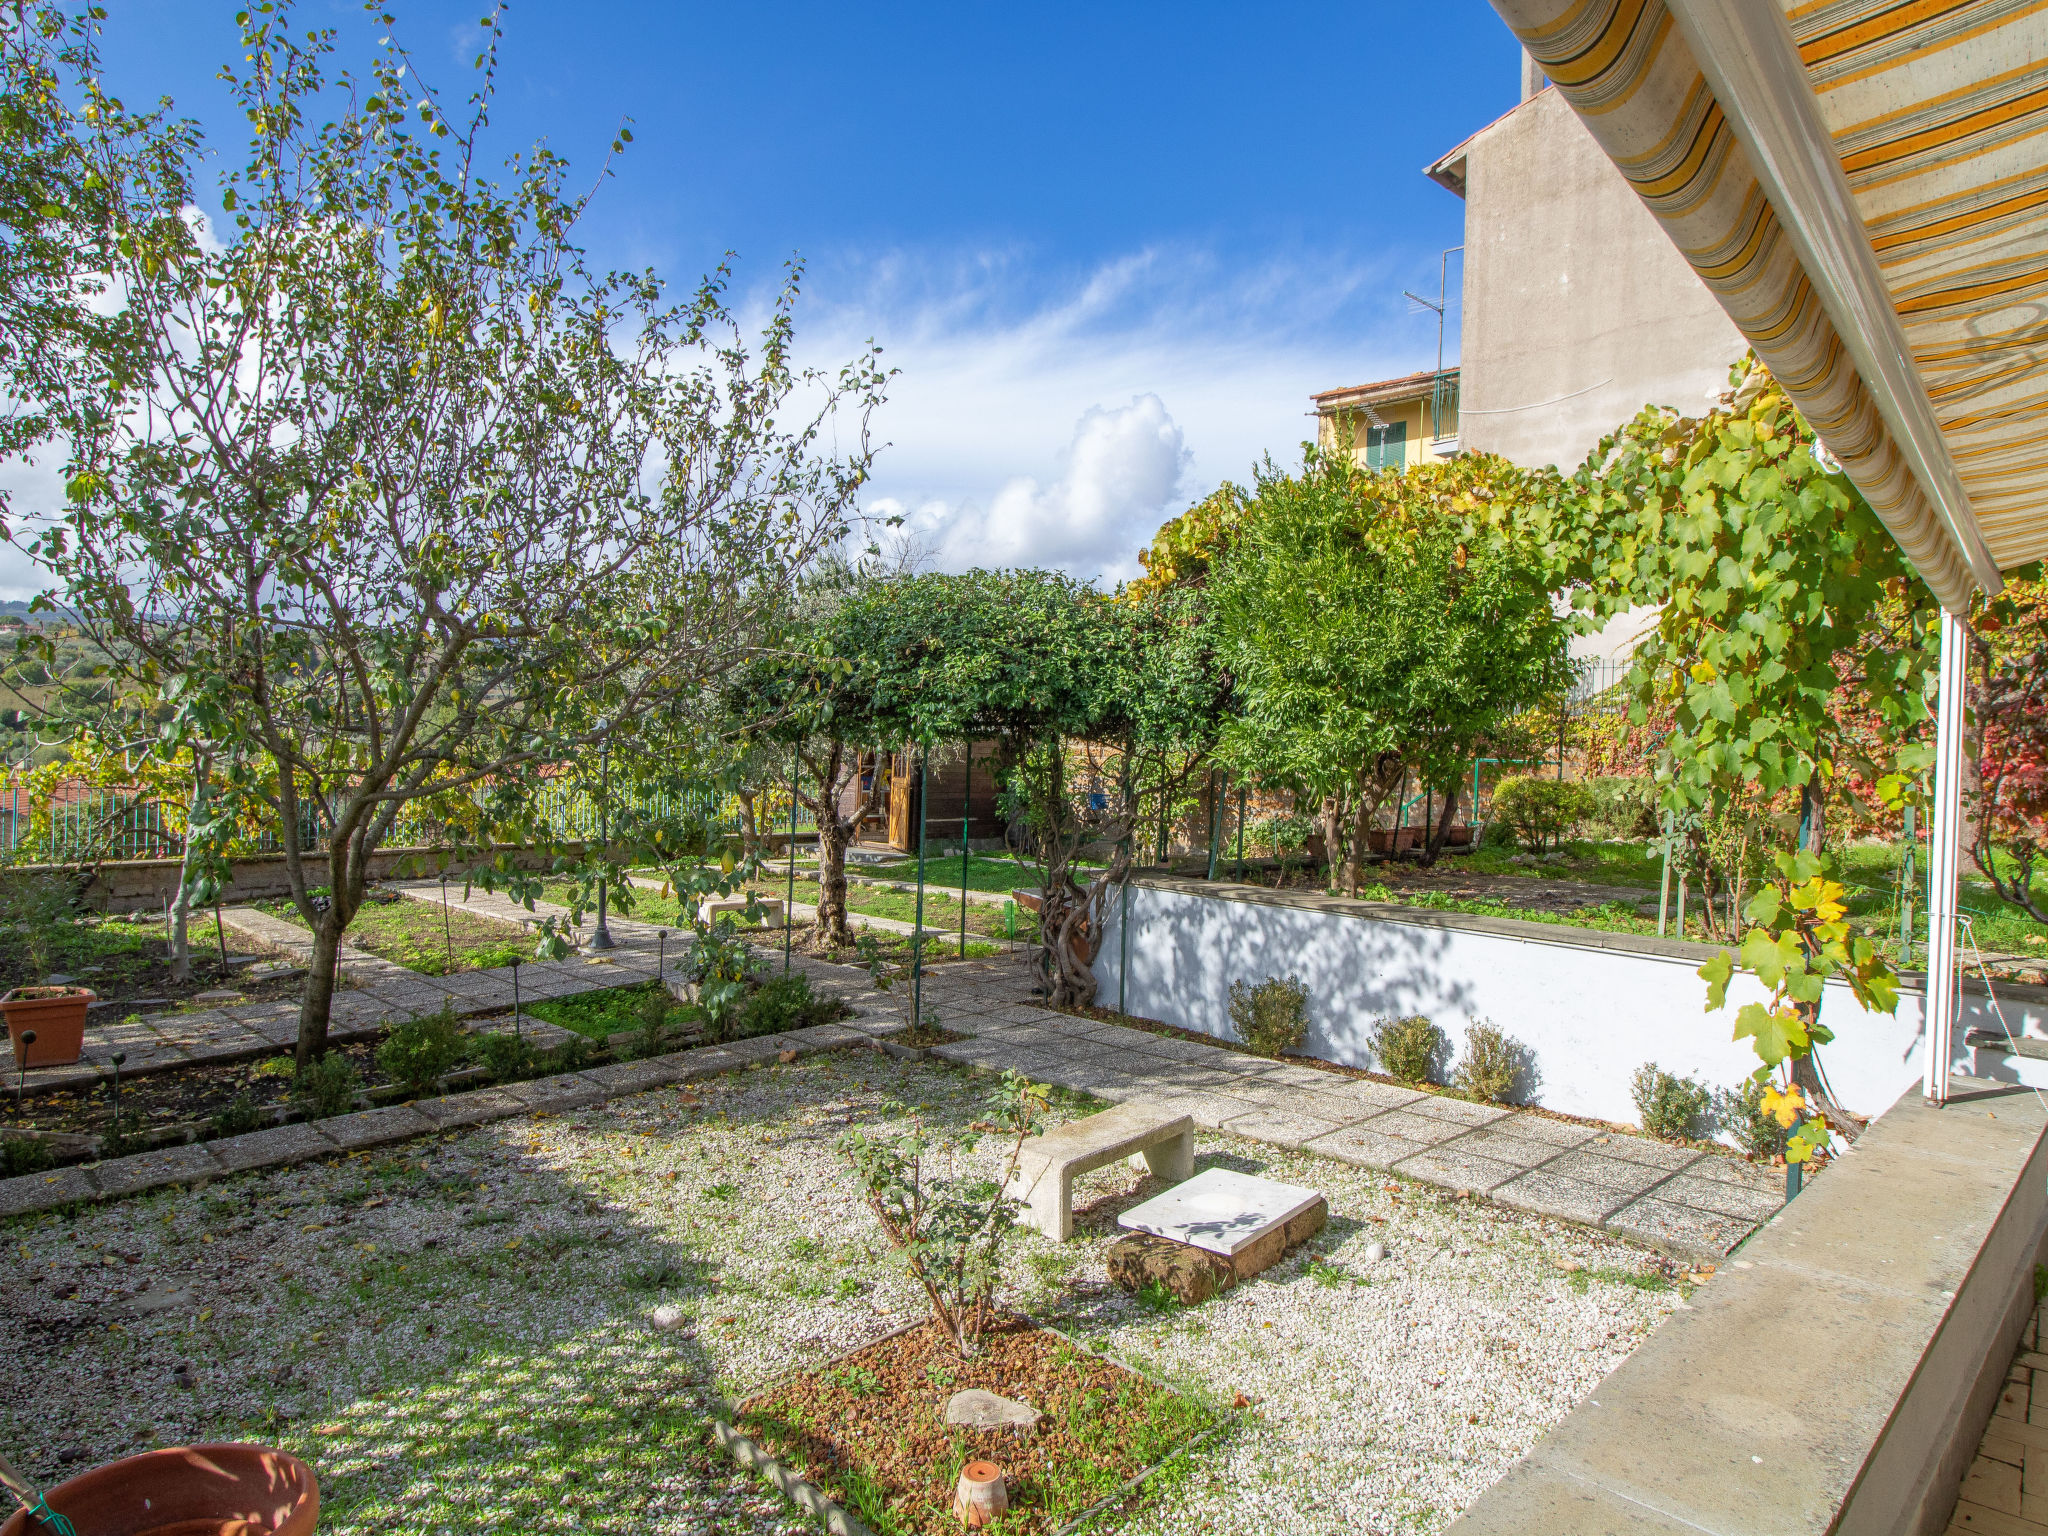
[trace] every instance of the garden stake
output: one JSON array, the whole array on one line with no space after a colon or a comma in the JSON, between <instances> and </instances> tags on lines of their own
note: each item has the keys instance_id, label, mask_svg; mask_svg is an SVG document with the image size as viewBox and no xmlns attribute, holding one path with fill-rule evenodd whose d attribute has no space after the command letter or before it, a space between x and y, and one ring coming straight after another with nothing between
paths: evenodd
<instances>
[{"instance_id":1,"label":"garden stake","mask_svg":"<svg viewBox=\"0 0 2048 1536\"><path fill-rule=\"evenodd\" d=\"M1237 853L1237 878L1240 883L1245 879L1245 854L1244 847L1245 837L1246 785L1240 780L1238 796Z\"/></svg>"},{"instance_id":2,"label":"garden stake","mask_svg":"<svg viewBox=\"0 0 2048 1536\"><path fill-rule=\"evenodd\" d=\"M444 935L447 945L447 960L449 973L453 974L452 930L450 923L448 896L448 876L444 872L440 878L443 899L444 919Z\"/></svg>"},{"instance_id":3,"label":"garden stake","mask_svg":"<svg viewBox=\"0 0 2048 1536\"><path fill-rule=\"evenodd\" d=\"M222 969L224 974L228 968L228 954L225 938L225 931L221 915L221 905L217 898L215 904L216 926Z\"/></svg>"},{"instance_id":4,"label":"garden stake","mask_svg":"<svg viewBox=\"0 0 2048 1536\"><path fill-rule=\"evenodd\" d=\"M35 1043L38 1034L33 1030L24 1030L20 1036L21 1050L17 1056L17 1117L20 1119L25 1085L25 1062L28 1047Z\"/></svg>"},{"instance_id":5,"label":"garden stake","mask_svg":"<svg viewBox=\"0 0 2048 1536\"><path fill-rule=\"evenodd\" d=\"M1900 965L1902 969L1911 963L1914 934L1913 915L1913 896L1915 880L1915 859L1916 847L1915 808L1909 804L1903 810L1903 843L1900 880L1902 907L1900 927L1901 938Z\"/></svg>"},{"instance_id":6,"label":"garden stake","mask_svg":"<svg viewBox=\"0 0 2048 1536\"><path fill-rule=\"evenodd\" d=\"M120 1068L125 1062L125 1052L116 1052L109 1059L114 1070L111 1082L112 1116L112 1138L117 1146L125 1140L121 1107Z\"/></svg>"},{"instance_id":7,"label":"garden stake","mask_svg":"<svg viewBox=\"0 0 2048 1536\"><path fill-rule=\"evenodd\" d=\"M800 764L800 747L793 750L789 831L785 849L787 876L784 922L785 933L784 975L790 972L793 938L793 915L796 821L797 804L796 797ZM820 875L820 900L822 900L822 861Z\"/></svg>"},{"instance_id":8,"label":"garden stake","mask_svg":"<svg viewBox=\"0 0 2048 1536\"><path fill-rule=\"evenodd\" d=\"M658 982L665 986L665 942L668 931L665 927L658 931L658 957L657 978Z\"/></svg>"},{"instance_id":9,"label":"garden stake","mask_svg":"<svg viewBox=\"0 0 2048 1536\"><path fill-rule=\"evenodd\" d=\"M515 1040L523 1039L521 1024L521 1010L519 978L520 959L515 957L511 962L512 977L514 996L514 1012Z\"/></svg>"},{"instance_id":10,"label":"garden stake","mask_svg":"<svg viewBox=\"0 0 2048 1536\"><path fill-rule=\"evenodd\" d=\"M918 865L914 931L912 941L913 1001L912 1014L913 1028L921 1025L923 1018L921 1003L923 929L926 864L928 766L929 748L919 758L918 794L919 798Z\"/></svg>"},{"instance_id":11,"label":"garden stake","mask_svg":"<svg viewBox=\"0 0 2048 1536\"><path fill-rule=\"evenodd\" d=\"M609 727L606 721L600 720L597 727L604 736L601 747L601 785L598 809L599 819L600 869L609 855ZM596 888L597 901L595 926L586 947L594 951L608 951L616 946L609 931L607 917L608 881L601 873Z\"/></svg>"},{"instance_id":12,"label":"garden stake","mask_svg":"<svg viewBox=\"0 0 2048 1536\"><path fill-rule=\"evenodd\" d=\"M1670 891L1670 855L1673 826L1671 812L1663 813L1662 862L1658 924L1658 937L1665 937Z\"/></svg>"},{"instance_id":13,"label":"garden stake","mask_svg":"<svg viewBox=\"0 0 2048 1536\"><path fill-rule=\"evenodd\" d=\"M1675 932L1678 939L1682 941L1685 937L1687 898L1687 872L1682 868L1679 874Z\"/></svg>"},{"instance_id":14,"label":"garden stake","mask_svg":"<svg viewBox=\"0 0 2048 1536\"><path fill-rule=\"evenodd\" d=\"M4 1456L0 1456L0 1483L4 1483L27 1511L29 1520L60 1536L77 1536L76 1529L67 1517L49 1508L42 1492L26 1481Z\"/></svg>"},{"instance_id":15,"label":"garden stake","mask_svg":"<svg viewBox=\"0 0 2048 1536\"><path fill-rule=\"evenodd\" d=\"M1222 789L1216 774L1212 769L1210 780L1211 813L1209 819L1208 858L1206 879L1212 881L1216 878L1218 847L1222 822L1223 806Z\"/></svg>"},{"instance_id":16,"label":"garden stake","mask_svg":"<svg viewBox=\"0 0 2048 1536\"><path fill-rule=\"evenodd\" d=\"M965 960L967 945L967 919L969 868L969 834L971 825L972 744L970 740L966 745L965 781L963 789L961 895L959 958Z\"/></svg>"}]
</instances>

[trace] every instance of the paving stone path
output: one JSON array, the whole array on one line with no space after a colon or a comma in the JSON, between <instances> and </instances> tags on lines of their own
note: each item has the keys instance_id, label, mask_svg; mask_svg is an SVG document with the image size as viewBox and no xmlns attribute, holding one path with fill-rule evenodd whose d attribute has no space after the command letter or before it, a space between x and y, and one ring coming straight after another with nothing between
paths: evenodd
<instances>
[{"instance_id":1,"label":"paving stone path","mask_svg":"<svg viewBox=\"0 0 2048 1536\"><path fill-rule=\"evenodd\" d=\"M1198 1125L1395 1173L1545 1215L1597 1226L1690 1260L1716 1261L1783 1205L1782 1176L1735 1158L1516 1109L1488 1106L1046 1010L1029 1002L1027 972L1013 962L988 961L935 969L925 980L925 1008L969 1040L935 1049L934 1055L994 1070L1014 1067L1029 1077L1118 1102L1139 1097L1184 1110Z\"/></svg>"},{"instance_id":2,"label":"paving stone path","mask_svg":"<svg viewBox=\"0 0 2048 1536\"><path fill-rule=\"evenodd\" d=\"M924 978L922 1007L967 1040L935 1049L941 1058L1090 1093L1111 1103L1141 1098L1181 1109L1203 1127L1371 1167L1541 1214L1593 1225L1692 1261L1719 1260L1782 1205L1781 1177L1736 1158L1520 1110L1489 1106L1048 1010L1032 995L1029 956L1021 953L933 965ZM78 1067L30 1071L30 1088L91 1082L113 1049L161 1067L266 1054L292 1042L297 1006L272 1003L160 1016L139 1025L89 1024L88 1059ZM452 1004L459 1013L511 1006L511 968L427 978L370 956L349 956L355 989L336 997L333 1039L372 1036L392 1021ZM653 978L663 947L656 924L613 918L614 951L519 968L521 1001L564 996ZM861 970L797 955L790 962L820 990L844 997L856 1009L855 1025L871 1034L902 1027L911 1014L907 987L877 993ZM230 925L279 949L303 946L302 930L247 909L230 915ZM472 891L466 907L510 922L535 916L502 895ZM484 1091L505 1114L529 1109L516 1088ZM195 1177L221 1171L215 1153L194 1161ZM420 882L410 893L439 901L439 882ZM767 942L763 957L780 964L780 945ZM198 1147L148 1155L172 1161ZM267 1136L302 1135L306 1127L283 1127ZM543 917L563 909L536 904Z\"/></svg>"}]
</instances>

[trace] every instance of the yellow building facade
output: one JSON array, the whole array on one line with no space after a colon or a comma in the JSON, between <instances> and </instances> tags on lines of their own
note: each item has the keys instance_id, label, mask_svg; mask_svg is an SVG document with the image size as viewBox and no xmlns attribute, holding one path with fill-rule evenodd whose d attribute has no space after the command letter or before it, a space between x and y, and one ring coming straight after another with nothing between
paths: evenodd
<instances>
[{"instance_id":1,"label":"yellow building facade","mask_svg":"<svg viewBox=\"0 0 2048 1536\"><path fill-rule=\"evenodd\" d=\"M1455 367L1321 392L1311 397L1318 420L1317 443L1326 452L1348 449L1359 464L1372 468L1406 467L1454 458L1459 452L1458 371Z\"/></svg>"}]
</instances>

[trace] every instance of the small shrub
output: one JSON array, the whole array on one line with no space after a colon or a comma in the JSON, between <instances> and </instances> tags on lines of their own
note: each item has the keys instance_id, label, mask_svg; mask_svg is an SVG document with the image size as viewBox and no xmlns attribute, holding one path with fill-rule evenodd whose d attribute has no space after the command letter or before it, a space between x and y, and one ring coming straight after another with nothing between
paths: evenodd
<instances>
[{"instance_id":1,"label":"small shrub","mask_svg":"<svg viewBox=\"0 0 2048 1536\"><path fill-rule=\"evenodd\" d=\"M425 1093L468 1056L469 1042L449 1003L438 1012L405 1020L391 1026L374 1054L378 1068L388 1077L416 1096Z\"/></svg>"},{"instance_id":2,"label":"small shrub","mask_svg":"<svg viewBox=\"0 0 2048 1536\"><path fill-rule=\"evenodd\" d=\"M631 1053L642 1060L663 1054L668 1041L669 1018L674 1003L664 987L647 990L635 1006L638 1026Z\"/></svg>"},{"instance_id":3,"label":"small shrub","mask_svg":"<svg viewBox=\"0 0 2048 1536\"><path fill-rule=\"evenodd\" d=\"M735 1016L725 1021L719 1038L744 1038L806 1027L814 1023L827 1022L840 1012L836 1000L821 999L814 994L807 976L795 972L765 981L748 997Z\"/></svg>"},{"instance_id":4,"label":"small shrub","mask_svg":"<svg viewBox=\"0 0 2048 1536\"><path fill-rule=\"evenodd\" d=\"M310 1119L328 1118L350 1112L362 1085L361 1075L347 1057L336 1051L329 1051L299 1073L294 1083L293 1096L304 1108Z\"/></svg>"},{"instance_id":5,"label":"small shrub","mask_svg":"<svg viewBox=\"0 0 2048 1536\"><path fill-rule=\"evenodd\" d=\"M1584 783L1529 776L1511 776L1502 780L1494 791L1492 811L1495 821L1507 823L1522 846L1531 853L1542 853L1559 845L1595 812L1595 799Z\"/></svg>"},{"instance_id":6,"label":"small shrub","mask_svg":"<svg viewBox=\"0 0 2048 1536\"><path fill-rule=\"evenodd\" d=\"M1743 1151L1751 1156L1768 1160L1782 1154L1790 1131L1780 1125L1776 1117L1764 1111L1762 1102L1765 1085L1749 1077L1733 1090L1723 1089L1714 1094L1712 1112L1716 1127L1731 1134Z\"/></svg>"},{"instance_id":7,"label":"small shrub","mask_svg":"<svg viewBox=\"0 0 2048 1536\"><path fill-rule=\"evenodd\" d=\"M1481 1020L1469 1025L1466 1032L1466 1049L1455 1073L1455 1085L1468 1096L1481 1102L1506 1103L1511 1102L1527 1051L1521 1044L1487 1021Z\"/></svg>"},{"instance_id":8,"label":"small shrub","mask_svg":"<svg viewBox=\"0 0 2048 1536\"><path fill-rule=\"evenodd\" d=\"M1646 776L1603 776L1585 782L1592 801L1590 820L1604 836L1627 841L1638 841L1659 836L1661 829L1656 781Z\"/></svg>"},{"instance_id":9,"label":"small shrub","mask_svg":"<svg viewBox=\"0 0 2048 1536\"><path fill-rule=\"evenodd\" d=\"M1234 980L1230 987L1229 1017L1239 1040L1254 1054L1275 1058L1301 1045L1306 1036L1308 1021L1308 991L1297 977L1271 977L1253 986Z\"/></svg>"},{"instance_id":10,"label":"small shrub","mask_svg":"<svg viewBox=\"0 0 2048 1536\"><path fill-rule=\"evenodd\" d=\"M215 1135L225 1137L251 1133L261 1128L264 1116L248 1093L237 1094L231 1104L211 1117L211 1125Z\"/></svg>"},{"instance_id":11,"label":"small shrub","mask_svg":"<svg viewBox=\"0 0 2048 1536\"><path fill-rule=\"evenodd\" d=\"M546 1054L546 1070L558 1073L565 1073L579 1071L588 1065L595 1051L594 1043L580 1035L574 1035Z\"/></svg>"},{"instance_id":12,"label":"small shrub","mask_svg":"<svg viewBox=\"0 0 2048 1536\"><path fill-rule=\"evenodd\" d=\"M1447 1053L1448 1042L1442 1031L1424 1016L1411 1016L1406 1018L1377 1020L1370 1031L1369 1040L1373 1051L1388 1073L1406 1082L1418 1084L1435 1080L1440 1058Z\"/></svg>"},{"instance_id":13,"label":"small shrub","mask_svg":"<svg viewBox=\"0 0 2048 1536\"><path fill-rule=\"evenodd\" d=\"M1685 1078L1666 1072L1652 1062L1638 1067L1631 1080L1632 1095L1644 1129L1660 1139L1682 1141L1691 1139L1698 1122L1709 1111L1711 1096L1705 1085L1695 1078Z\"/></svg>"},{"instance_id":14,"label":"small shrub","mask_svg":"<svg viewBox=\"0 0 2048 1536\"><path fill-rule=\"evenodd\" d=\"M886 1136L853 1129L839 1138L838 1147L853 1171L855 1182L888 1241L925 1292L937 1324L944 1329L962 1358L978 1353L1004 1267L1002 1250L1023 1204L1007 1191L1027 1139L1040 1132L1047 1097L1016 1072L1010 1070L990 1097L980 1128L944 1146L916 1122L908 1132ZM958 1172L985 1130L1004 1145L993 1176L980 1167Z\"/></svg>"},{"instance_id":15,"label":"small shrub","mask_svg":"<svg viewBox=\"0 0 2048 1536\"><path fill-rule=\"evenodd\" d=\"M480 1033L469 1042L473 1058L494 1081L503 1082L522 1080L534 1074L539 1055L532 1042L523 1036L508 1030ZM575 1041L588 1047L579 1035Z\"/></svg>"},{"instance_id":16,"label":"small shrub","mask_svg":"<svg viewBox=\"0 0 2048 1536\"><path fill-rule=\"evenodd\" d=\"M1511 847L1515 842L1516 836L1513 827L1496 815L1486 822L1481 836L1480 847L1492 849Z\"/></svg>"},{"instance_id":17,"label":"small shrub","mask_svg":"<svg viewBox=\"0 0 2048 1536\"><path fill-rule=\"evenodd\" d=\"M0 1135L0 1178L40 1172L53 1165L54 1155L48 1143L40 1138L11 1135Z\"/></svg>"},{"instance_id":18,"label":"small shrub","mask_svg":"<svg viewBox=\"0 0 2048 1536\"><path fill-rule=\"evenodd\" d=\"M0 925L11 928L27 961L31 980L37 983L55 969L58 929L72 920L74 891L71 879L55 873L16 873L0 878Z\"/></svg>"}]
</instances>

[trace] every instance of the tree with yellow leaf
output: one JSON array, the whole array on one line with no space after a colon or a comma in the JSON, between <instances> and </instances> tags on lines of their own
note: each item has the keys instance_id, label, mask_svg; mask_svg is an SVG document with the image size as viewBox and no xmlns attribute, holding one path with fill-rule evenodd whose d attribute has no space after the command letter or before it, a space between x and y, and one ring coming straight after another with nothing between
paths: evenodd
<instances>
[{"instance_id":1,"label":"tree with yellow leaf","mask_svg":"<svg viewBox=\"0 0 2048 1536\"><path fill-rule=\"evenodd\" d=\"M198 126L164 106L135 111L104 91L99 8L15 14L3 38L11 89L36 105L35 132L0 134L0 186L41 176L65 230L37 250L69 254L60 281L0 270L0 377L64 472L67 496L9 529L130 683L167 705L162 751L203 740L214 754L205 811L215 819L258 811L278 838L293 901L314 937L297 1038L301 1068L324 1053L337 956L376 854L415 806L476 804L475 826L510 823L555 764L598 761L645 719L690 704L761 643L811 558L839 543L873 456L866 426L885 379L871 352L830 376L793 363L794 273L751 339L728 310L724 270L677 295L655 273L595 271L574 242L589 200L545 143L494 160L488 125L501 23L488 18L475 76L453 112L393 37L357 73L337 68L335 33L297 25L282 3L245 11L236 62L220 73L247 146L215 162ZM205 205L227 215L210 229L193 212Z\"/></svg>"},{"instance_id":2,"label":"tree with yellow leaf","mask_svg":"<svg viewBox=\"0 0 2048 1536\"><path fill-rule=\"evenodd\" d=\"M1748 1002L1738 1010L1733 1038L1750 1040L1761 1063L1753 1079L1765 1085L1764 1108L1791 1132L1785 1154L1788 1163L1802 1164L1831 1145L1828 1103L1810 1076L1813 1049L1833 1038L1818 1016L1826 981L1843 979L1866 1009L1888 1013L1896 1009L1897 977L1871 939L1853 932L1843 900L1844 887L1829 877L1824 859L1808 851L1776 853L1776 875L1762 884L1744 908L1749 927L1738 952L1722 951L1698 970L1708 984L1707 1011L1724 1008L1729 984L1738 970L1752 974L1771 992L1767 1002Z\"/></svg>"}]
</instances>

